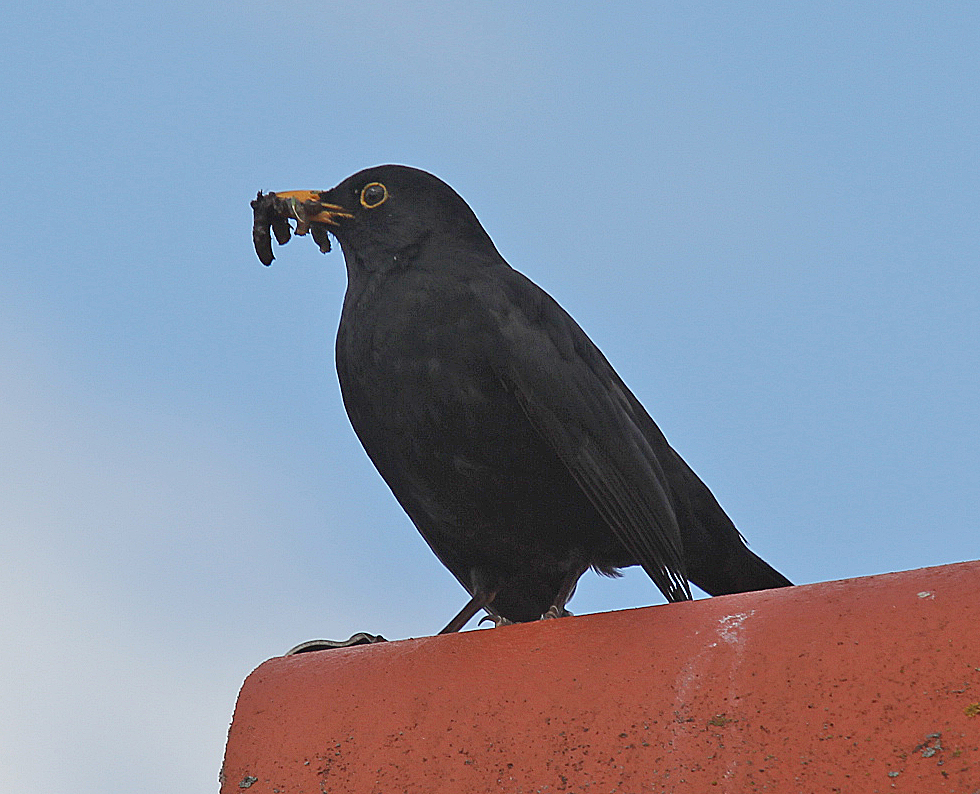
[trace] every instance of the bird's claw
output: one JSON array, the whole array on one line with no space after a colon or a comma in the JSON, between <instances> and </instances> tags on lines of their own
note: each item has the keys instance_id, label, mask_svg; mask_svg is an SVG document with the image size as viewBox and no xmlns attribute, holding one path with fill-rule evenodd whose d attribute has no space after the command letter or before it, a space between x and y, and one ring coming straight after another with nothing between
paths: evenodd
<instances>
[{"instance_id":1,"label":"bird's claw","mask_svg":"<svg viewBox=\"0 0 980 794\"><path fill-rule=\"evenodd\" d=\"M508 619L498 615L488 614L479 621L478 625L481 625L485 622L491 622L494 624L494 628L499 628L508 625L512 625L513 621L508 620Z\"/></svg>"},{"instance_id":2,"label":"bird's claw","mask_svg":"<svg viewBox=\"0 0 980 794\"><path fill-rule=\"evenodd\" d=\"M540 618L544 620L573 616L572 613L565 609L553 604ZM492 622L495 628L508 625L512 625L513 621L498 615L488 614L479 621L478 626L486 622Z\"/></svg>"}]
</instances>

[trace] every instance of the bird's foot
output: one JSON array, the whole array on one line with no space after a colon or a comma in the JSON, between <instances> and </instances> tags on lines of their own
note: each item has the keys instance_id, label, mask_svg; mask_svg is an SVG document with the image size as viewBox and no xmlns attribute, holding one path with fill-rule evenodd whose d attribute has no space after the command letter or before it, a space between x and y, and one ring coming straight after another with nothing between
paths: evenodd
<instances>
[{"instance_id":1,"label":"bird's foot","mask_svg":"<svg viewBox=\"0 0 980 794\"><path fill-rule=\"evenodd\" d=\"M513 622L501 616L497 615L488 614L479 621L478 625L481 625L485 622L491 622L494 624L494 628L498 628L509 625L513 625Z\"/></svg>"},{"instance_id":2,"label":"bird's foot","mask_svg":"<svg viewBox=\"0 0 980 794\"><path fill-rule=\"evenodd\" d=\"M542 617L542 619L554 619L572 616L570 612L564 608L553 604Z\"/></svg>"}]
</instances>

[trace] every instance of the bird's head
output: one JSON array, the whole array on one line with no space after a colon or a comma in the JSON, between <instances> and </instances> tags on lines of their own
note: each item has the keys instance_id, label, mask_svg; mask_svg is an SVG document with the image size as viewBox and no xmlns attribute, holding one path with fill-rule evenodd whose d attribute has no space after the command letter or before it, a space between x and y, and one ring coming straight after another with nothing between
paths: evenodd
<instances>
[{"instance_id":1,"label":"bird's head","mask_svg":"<svg viewBox=\"0 0 980 794\"><path fill-rule=\"evenodd\" d=\"M462 248L471 253L482 252L493 258L499 257L489 237L468 205L449 185L427 172L401 165L384 165L362 170L328 191L296 191L262 194L252 203L255 216L253 237L259 257L267 266L273 259L269 229L273 230L280 245L290 239L287 219L296 220L295 233L301 235L310 231L323 252L330 250L329 233L340 242L349 268L375 270L387 267L393 262L406 262L435 241L439 251L449 254Z\"/></svg>"}]
</instances>

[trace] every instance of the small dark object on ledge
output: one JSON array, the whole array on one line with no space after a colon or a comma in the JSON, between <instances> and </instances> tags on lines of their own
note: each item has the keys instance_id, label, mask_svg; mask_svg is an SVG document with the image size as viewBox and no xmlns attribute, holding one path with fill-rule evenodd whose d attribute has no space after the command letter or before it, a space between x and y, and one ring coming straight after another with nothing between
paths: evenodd
<instances>
[{"instance_id":1,"label":"small dark object on ledge","mask_svg":"<svg viewBox=\"0 0 980 794\"><path fill-rule=\"evenodd\" d=\"M359 645L372 644L388 641L380 635L372 635L364 632L360 632L353 635L347 641L317 640L311 640L300 644L286 652L286 656L325 650L350 647Z\"/></svg>"}]
</instances>

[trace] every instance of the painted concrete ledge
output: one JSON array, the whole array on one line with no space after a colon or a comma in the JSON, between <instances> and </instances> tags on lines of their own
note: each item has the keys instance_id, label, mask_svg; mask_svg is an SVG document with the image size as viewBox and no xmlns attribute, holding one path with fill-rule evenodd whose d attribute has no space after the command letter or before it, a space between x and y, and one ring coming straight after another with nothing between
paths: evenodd
<instances>
[{"instance_id":1,"label":"painted concrete ledge","mask_svg":"<svg viewBox=\"0 0 980 794\"><path fill-rule=\"evenodd\" d=\"M894 792L974 794L980 790L980 561L914 571L420 639L318 652L266 661L244 682L228 737L222 794L383 794L576 792L781 792Z\"/></svg>"}]
</instances>

